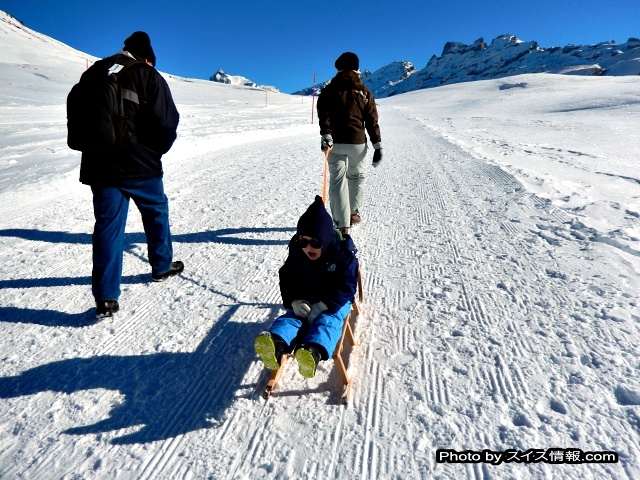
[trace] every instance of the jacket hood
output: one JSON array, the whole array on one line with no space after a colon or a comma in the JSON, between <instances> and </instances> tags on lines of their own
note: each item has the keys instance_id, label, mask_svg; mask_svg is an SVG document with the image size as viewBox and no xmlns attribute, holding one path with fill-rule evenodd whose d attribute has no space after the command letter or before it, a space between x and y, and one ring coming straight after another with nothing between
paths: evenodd
<instances>
[{"instance_id":1,"label":"jacket hood","mask_svg":"<svg viewBox=\"0 0 640 480\"><path fill-rule=\"evenodd\" d=\"M309 206L304 214L300 218L297 225L297 235L307 236L321 241L323 250L330 248L336 243L336 236L333 221L324 204L320 196L316 196L314 202Z\"/></svg>"}]
</instances>

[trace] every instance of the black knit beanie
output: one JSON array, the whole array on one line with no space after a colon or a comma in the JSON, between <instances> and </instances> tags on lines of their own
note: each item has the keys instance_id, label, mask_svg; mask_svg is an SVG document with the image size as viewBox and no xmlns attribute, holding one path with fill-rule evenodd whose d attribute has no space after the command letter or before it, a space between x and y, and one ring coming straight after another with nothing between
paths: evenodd
<instances>
[{"instance_id":1,"label":"black knit beanie","mask_svg":"<svg viewBox=\"0 0 640 480\"><path fill-rule=\"evenodd\" d=\"M335 66L337 70L341 71L346 70L359 70L359 60L358 56L354 53L350 52L346 52L341 54L335 62Z\"/></svg>"},{"instance_id":2,"label":"black knit beanie","mask_svg":"<svg viewBox=\"0 0 640 480\"><path fill-rule=\"evenodd\" d=\"M314 201L300 218L297 225L297 234L310 237L318 240L322 242L322 248L324 249L333 245L336 241L336 235L332 218L328 212L320 196L316 196Z\"/></svg>"},{"instance_id":3,"label":"black knit beanie","mask_svg":"<svg viewBox=\"0 0 640 480\"><path fill-rule=\"evenodd\" d=\"M147 33L140 31L135 32L124 41L124 50L125 50L134 55L147 60L155 66L156 64L156 57L152 48L151 45L150 39Z\"/></svg>"}]
</instances>

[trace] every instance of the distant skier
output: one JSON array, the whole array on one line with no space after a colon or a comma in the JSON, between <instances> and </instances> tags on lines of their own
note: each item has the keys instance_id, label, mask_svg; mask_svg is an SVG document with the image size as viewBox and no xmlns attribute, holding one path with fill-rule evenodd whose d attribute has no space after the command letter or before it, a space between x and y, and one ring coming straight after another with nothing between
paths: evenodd
<instances>
[{"instance_id":1,"label":"distant skier","mask_svg":"<svg viewBox=\"0 0 640 480\"><path fill-rule=\"evenodd\" d=\"M297 347L295 354L300 374L308 378L314 377L318 362L331 357L341 336L344 320L351 309L356 290L358 261L355 255L356 249L351 238L334 229L333 222L320 196L316 196L315 200L300 218L297 225L297 231L289 243L289 255L279 272L281 294L286 312L274 321L268 332L262 332L255 341L255 349L267 369L278 370L282 353L290 353Z\"/></svg>"},{"instance_id":2,"label":"distant skier","mask_svg":"<svg viewBox=\"0 0 640 480\"><path fill-rule=\"evenodd\" d=\"M164 192L161 156L170 149L176 138L179 116L167 83L155 68L156 58L148 35L138 30L125 40L123 50L113 56L98 61L84 73L80 81L91 82L119 71L118 80L128 95L123 101L126 127L131 135L123 143L107 148L82 149L80 181L92 189L95 223L92 240L93 250L92 292L96 302L96 314L98 318L110 317L118 311L125 239L125 228L130 199L134 201L141 215L147 242L152 281L162 281L183 271L184 264L174 260L170 230L168 200ZM81 128L82 124L69 117L70 139L74 133L70 128ZM68 102L68 116L75 114L74 101L71 93ZM108 113L101 118L110 118Z\"/></svg>"},{"instance_id":3,"label":"distant skier","mask_svg":"<svg viewBox=\"0 0 640 480\"><path fill-rule=\"evenodd\" d=\"M321 150L331 149L328 158L330 176L329 195L331 212L336 226L344 233L348 233L350 226L360 222L364 199L365 165L364 161L367 151L367 132L374 149L373 166L377 167L382 159L382 146L376 105L372 93L360 80L359 59L355 53L345 52L334 62L338 72L328 85L323 88L318 98L317 107L321 138Z\"/></svg>"}]
</instances>

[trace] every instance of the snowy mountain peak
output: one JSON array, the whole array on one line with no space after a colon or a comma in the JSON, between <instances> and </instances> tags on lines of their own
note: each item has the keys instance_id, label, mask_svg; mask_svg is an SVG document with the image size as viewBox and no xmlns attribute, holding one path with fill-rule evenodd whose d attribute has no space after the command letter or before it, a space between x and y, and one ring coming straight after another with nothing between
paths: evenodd
<instances>
[{"instance_id":1,"label":"snowy mountain peak","mask_svg":"<svg viewBox=\"0 0 640 480\"><path fill-rule=\"evenodd\" d=\"M372 73L368 71L362 74L361 78L366 85L373 91L377 91L379 97L381 92L385 92L397 84L414 74L418 71L411 62L405 61L396 61Z\"/></svg>"},{"instance_id":2,"label":"snowy mountain peak","mask_svg":"<svg viewBox=\"0 0 640 480\"><path fill-rule=\"evenodd\" d=\"M253 88L257 88L263 90L279 93L279 91L276 87L272 86L264 85L258 85L254 82L245 77L241 76L236 76L227 74L224 70L220 68L216 73L209 78L210 81L231 85L238 86Z\"/></svg>"},{"instance_id":3,"label":"snowy mountain peak","mask_svg":"<svg viewBox=\"0 0 640 480\"><path fill-rule=\"evenodd\" d=\"M379 97L383 97L425 88L470 81L493 79L527 73L549 73L591 75L640 75L640 41L634 38L621 45L612 41L589 45L541 48L536 41L525 42L510 33L496 37L488 47L482 38L470 45L452 42L446 44L440 57L433 56L425 68L396 84L393 88L373 92Z\"/></svg>"},{"instance_id":4,"label":"snowy mountain peak","mask_svg":"<svg viewBox=\"0 0 640 480\"><path fill-rule=\"evenodd\" d=\"M233 85L246 86L254 87L257 85L255 83L245 77L241 76L234 76L230 75L225 72L220 68L215 74L210 77L210 80L215 82Z\"/></svg>"},{"instance_id":5,"label":"snowy mountain peak","mask_svg":"<svg viewBox=\"0 0 640 480\"><path fill-rule=\"evenodd\" d=\"M394 62L371 73L362 75L363 82L371 89L375 97L382 98L415 90L463 82L493 79L528 73L551 73L579 75L611 75L615 76L640 74L640 39L630 38L625 44L619 44L614 41L603 42L593 45L568 45L564 47L541 48L536 41L523 41L511 34L504 34L494 38L488 45L482 37L471 44L450 41L445 44L440 57L433 55L422 70L416 70L410 62ZM306 95L312 94L309 88L294 93ZM316 87L316 93L323 87Z\"/></svg>"},{"instance_id":6,"label":"snowy mountain peak","mask_svg":"<svg viewBox=\"0 0 640 480\"><path fill-rule=\"evenodd\" d=\"M483 50L487 48L487 44L485 43L483 38L480 38L471 45L468 45L463 43L457 42L449 42L445 43L443 50L442 55L456 54L465 54L471 52L479 51Z\"/></svg>"}]
</instances>

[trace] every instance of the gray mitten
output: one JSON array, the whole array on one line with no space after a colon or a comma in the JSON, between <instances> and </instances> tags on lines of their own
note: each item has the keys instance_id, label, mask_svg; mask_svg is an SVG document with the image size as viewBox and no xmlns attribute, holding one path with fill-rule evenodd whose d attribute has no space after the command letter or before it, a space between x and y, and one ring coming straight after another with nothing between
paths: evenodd
<instances>
[{"instance_id":1,"label":"gray mitten","mask_svg":"<svg viewBox=\"0 0 640 480\"><path fill-rule=\"evenodd\" d=\"M302 318L308 318L311 311L311 306L309 302L305 300L294 300L291 305L293 310L296 315Z\"/></svg>"},{"instance_id":2,"label":"gray mitten","mask_svg":"<svg viewBox=\"0 0 640 480\"><path fill-rule=\"evenodd\" d=\"M318 302L311 305L311 307L310 312L308 316L308 319L310 323L314 321L319 315L325 311L329 310L328 309L327 305L323 302Z\"/></svg>"}]
</instances>

